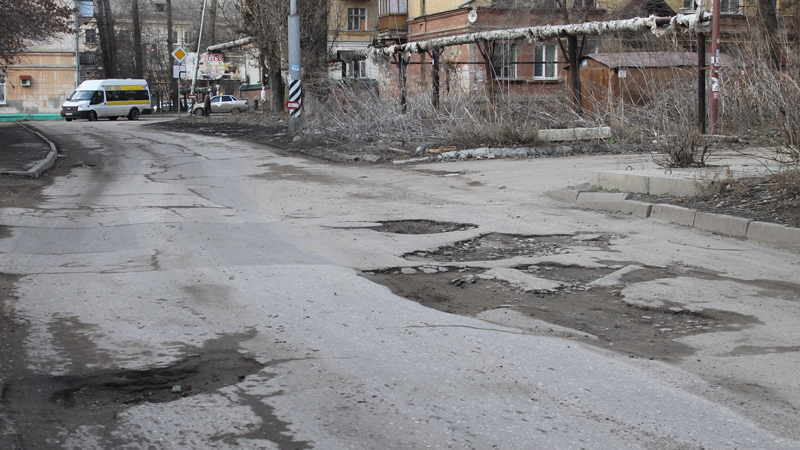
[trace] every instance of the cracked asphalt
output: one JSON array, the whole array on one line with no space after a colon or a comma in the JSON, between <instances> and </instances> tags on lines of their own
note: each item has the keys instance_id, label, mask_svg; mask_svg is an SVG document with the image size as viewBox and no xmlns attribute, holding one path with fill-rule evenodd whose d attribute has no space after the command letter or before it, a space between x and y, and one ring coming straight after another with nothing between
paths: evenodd
<instances>
[{"instance_id":1,"label":"cracked asphalt","mask_svg":"<svg viewBox=\"0 0 800 450\"><path fill-rule=\"evenodd\" d=\"M147 126L158 117L137 122L41 123L35 127L58 145L57 165L40 180L2 179L12 193L0 205L0 284L2 288L0 437L11 448L271 448L444 448L661 449L798 448L797 318L798 286L796 253L668 224L575 209L544 196L544 191L585 183L593 170L648 164L646 155L610 155L447 163L418 166L343 166L295 156L266 146L226 138L159 131Z\"/></svg>"}]
</instances>

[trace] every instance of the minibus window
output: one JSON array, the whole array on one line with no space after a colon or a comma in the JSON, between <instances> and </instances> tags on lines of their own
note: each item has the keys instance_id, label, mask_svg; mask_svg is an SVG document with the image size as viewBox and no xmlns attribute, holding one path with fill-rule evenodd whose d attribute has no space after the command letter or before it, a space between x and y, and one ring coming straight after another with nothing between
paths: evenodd
<instances>
[{"instance_id":1,"label":"minibus window","mask_svg":"<svg viewBox=\"0 0 800 450\"><path fill-rule=\"evenodd\" d=\"M103 103L104 99L103 91L96 91L93 96L91 100L90 104L99 104Z\"/></svg>"}]
</instances>

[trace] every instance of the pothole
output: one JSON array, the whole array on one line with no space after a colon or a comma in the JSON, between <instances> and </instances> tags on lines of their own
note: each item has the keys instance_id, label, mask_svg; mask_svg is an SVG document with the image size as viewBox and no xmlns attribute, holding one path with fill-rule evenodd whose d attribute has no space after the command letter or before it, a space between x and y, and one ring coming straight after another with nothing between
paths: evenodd
<instances>
[{"instance_id":1,"label":"pothole","mask_svg":"<svg viewBox=\"0 0 800 450\"><path fill-rule=\"evenodd\" d=\"M364 277L388 287L397 295L444 312L474 317L535 332L565 336L637 357L672 361L693 353L693 349L675 339L702 333L724 331L739 331L760 322L755 317L719 310L705 309L700 313L685 310L676 303L665 302L661 308L649 308L626 303L620 293L623 284L607 286L586 286L591 282L616 272L616 268L595 268L544 264L524 266L516 269L488 269L462 267L422 266L418 268L394 268L363 272ZM622 282L670 278L691 273L691 269L642 267L629 274L621 275ZM700 278L714 277L705 273L692 273Z\"/></svg>"},{"instance_id":2,"label":"pothole","mask_svg":"<svg viewBox=\"0 0 800 450\"><path fill-rule=\"evenodd\" d=\"M367 229L386 233L415 235L428 234L436 234L467 230L477 228L476 224L437 221L420 219L403 220L376 222L342 222L328 225L326 227L346 229Z\"/></svg>"},{"instance_id":3,"label":"pothole","mask_svg":"<svg viewBox=\"0 0 800 450\"><path fill-rule=\"evenodd\" d=\"M447 222L441 222L429 220L399 220L395 221L388 221L380 222L380 226L371 228L377 231L398 234L433 234L467 230L477 228L475 224Z\"/></svg>"},{"instance_id":4,"label":"pothole","mask_svg":"<svg viewBox=\"0 0 800 450\"><path fill-rule=\"evenodd\" d=\"M441 247L433 251L418 251L402 255L406 259L412 261L428 261L432 260L444 262L490 261L522 256L545 256L569 253L571 248L576 246L605 248L609 246L611 240L619 236L606 234L548 235L537 236L490 233L470 239L457 242L452 245Z\"/></svg>"}]
</instances>

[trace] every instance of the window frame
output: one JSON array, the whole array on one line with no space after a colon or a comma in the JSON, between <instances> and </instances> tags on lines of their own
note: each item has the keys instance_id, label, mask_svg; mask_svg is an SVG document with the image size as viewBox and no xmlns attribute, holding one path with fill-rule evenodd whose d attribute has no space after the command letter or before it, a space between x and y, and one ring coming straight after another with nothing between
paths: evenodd
<instances>
[{"instance_id":1,"label":"window frame","mask_svg":"<svg viewBox=\"0 0 800 450\"><path fill-rule=\"evenodd\" d=\"M496 80L509 80L517 78L517 64L518 48L517 43L513 42L499 41L496 42L494 52L492 56L492 65L495 71L494 76Z\"/></svg>"},{"instance_id":2,"label":"window frame","mask_svg":"<svg viewBox=\"0 0 800 450\"><path fill-rule=\"evenodd\" d=\"M0 80L0 105L4 106L7 105L7 95L6 84L5 80Z\"/></svg>"},{"instance_id":3,"label":"window frame","mask_svg":"<svg viewBox=\"0 0 800 450\"><path fill-rule=\"evenodd\" d=\"M558 53L556 44L537 44L534 50L534 80L555 80L559 79L558 72ZM548 72L553 72L549 76Z\"/></svg>"},{"instance_id":4,"label":"window frame","mask_svg":"<svg viewBox=\"0 0 800 450\"><path fill-rule=\"evenodd\" d=\"M348 8L347 13L347 31L367 31L367 8ZM357 23L358 28L354 27L354 21L356 20L360 21Z\"/></svg>"},{"instance_id":5,"label":"window frame","mask_svg":"<svg viewBox=\"0 0 800 450\"><path fill-rule=\"evenodd\" d=\"M96 45L98 37L96 28L84 28L84 45Z\"/></svg>"},{"instance_id":6,"label":"window frame","mask_svg":"<svg viewBox=\"0 0 800 450\"><path fill-rule=\"evenodd\" d=\"M351 61L346 63L346 78L356 78L354 79L363 78L367 78L367 74L366 59L359 60ZM358 68L356 71L356 67Z\"/></svg>"}]
</instances>

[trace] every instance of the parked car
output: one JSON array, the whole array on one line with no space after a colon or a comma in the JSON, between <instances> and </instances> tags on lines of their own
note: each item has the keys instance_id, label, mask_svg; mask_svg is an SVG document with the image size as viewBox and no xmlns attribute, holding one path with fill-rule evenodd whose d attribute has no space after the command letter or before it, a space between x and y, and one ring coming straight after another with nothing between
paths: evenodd
<instances>
[{"instance_id":1,"label":"parked car","mask_svg":"<svg viewBox=\"0 0 800 450\"><path fill-rule=\"evenodd\" d=\"M234 115L248 110L248 99L239 99L231 95L219 95L211 98L211 113L225 113L229 112ZM203 101L198 98L198 102L194 105L192 113L197 116L203 116Z\"/></svg>"}]
</instances>

